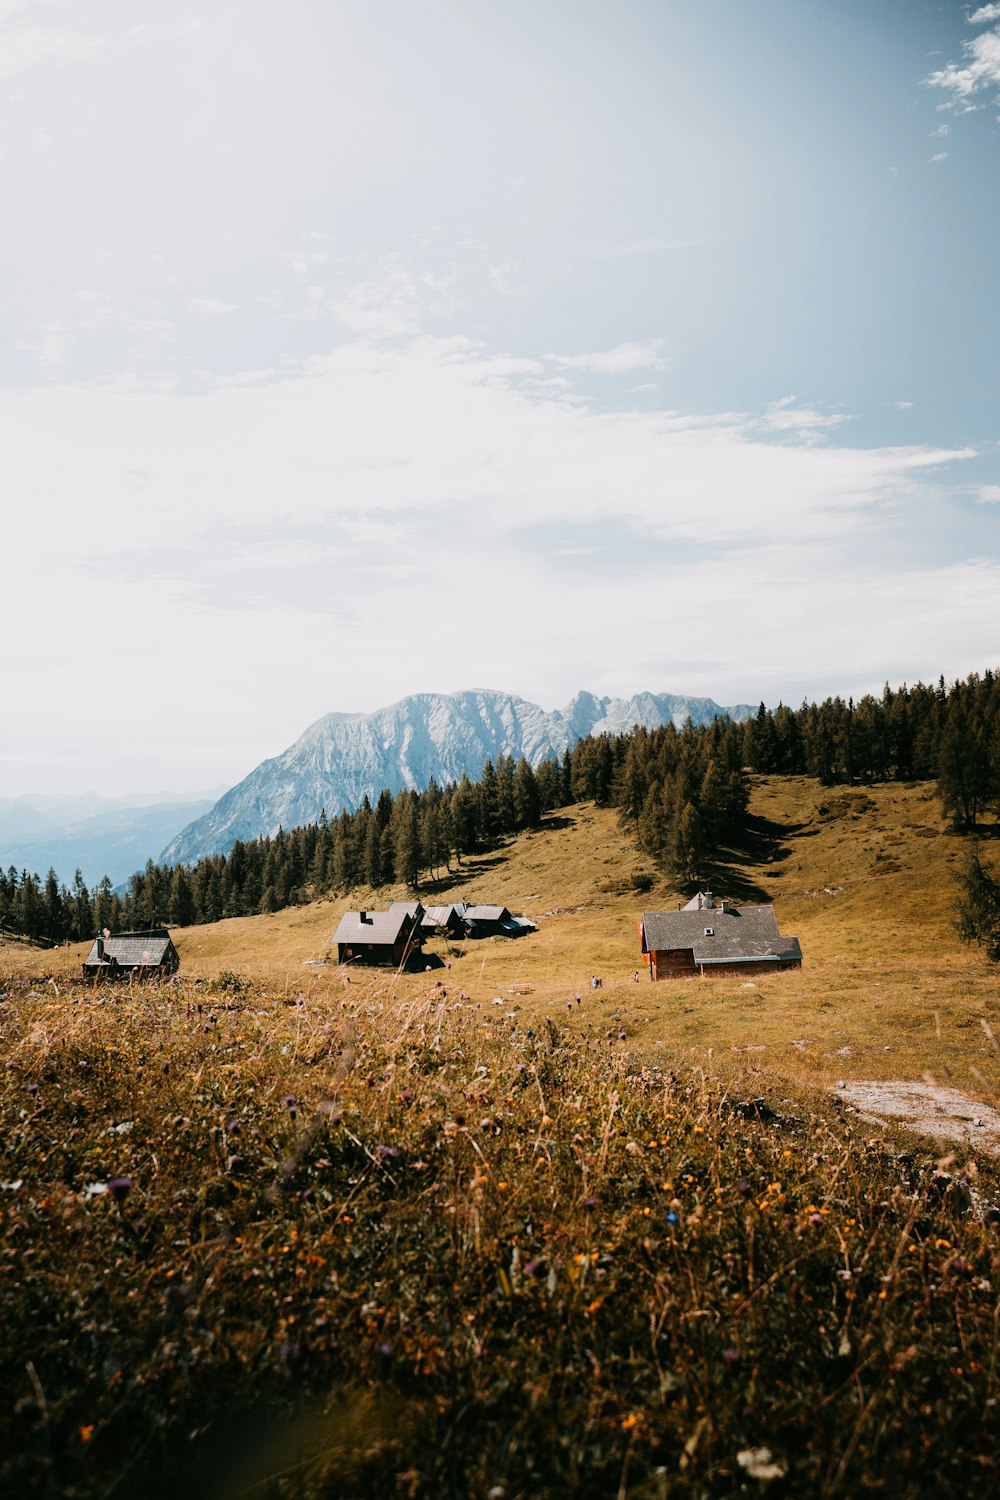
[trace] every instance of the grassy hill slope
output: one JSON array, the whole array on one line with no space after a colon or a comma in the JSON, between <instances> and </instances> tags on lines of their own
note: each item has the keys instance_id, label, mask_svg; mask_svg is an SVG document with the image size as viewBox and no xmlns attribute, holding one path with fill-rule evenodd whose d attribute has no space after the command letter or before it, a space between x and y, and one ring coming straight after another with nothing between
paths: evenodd
<instances>
[{"instance_id":1,"label":"grassy hill slope","mask_svg":"<svg viewBox=\"0 0 1000 1500\"><path fill-rule=\"evenodd\" d=\"M922 1078L926 1072L984 1098L1000 1086L1000 1061L982 1022L1000 1034L1000 982L978 951L961 944L953 928L954 873L964 856L964 841L950 832L930 785L829 789L807 778L757 778L751 799L752 837L711 874L716 894L774 903L782 930L801 937L803 970L748 979L733 976L651 984L640 955L637 928L642 910L672 908L684 895L660 879L642 895L633 888L634 875L655 873L609 812L585 803L548 818L540 830L523 835L497 853L470 860L459 872L421 892L424 900L495 900L534 918L540 931L516 942L494 939L452 947L432 942L427 950L452 966L433 975L453 995L485 1007L502 995L519 1018L552 1019L588 1033L625 1030L629 1052L653 1060L681 1058L721 1069L824 1085L851 1078ZM330 937L347 905L383 906L409 894L402 887L325 901L264 917L237 919L176 932L184 977L209 981L225 970L311 997L344 990L345 975L335 967L312 968L306 960L330 960ZM404 1000L422 992L423 976L377 976L378 991ZM77 973L83 950L73 948L44 958L56 975ZM0 963L38 968L39 958L6 950ZM590 990L591 975L602 977L602 990ZM511 985L530 986L530 993L511 994Z\"/></svg>"},{"instance_id":2,"label":"grassy hill slope","mask_svg":"<svg viewBox=\"0 0 1000 1500\"><path fill-rule=\"evenodd\" d=\"M0 1389L0 1492L17 1496L213 1500L386 1496L426 1500L753 1495L992 1497L1000 1480L1000 1411L996 1327L1000 1182L988 1157L939 1166L937 1149L898 1142L809 1086L847 1075L939 1073L990 1095L997 1073L985 1029L997 1006L997 979L949 931L949 872L959 851L922 788L828 794L811 783L759 783L750 848L714 876L718 892L773 894L782 926L802 937L806 968L761 979L635 983L638 911L677 900L662 884L638 900L630 882L642 865L607 814L584 805L467 869L449 891L503 901L538 918L538 934L455 949L450 967L399 977L302 966L326 953L341 901L181 932L178 984L91 988L74 979L82 953L0 950L0 1140Z\"/></svg>"}]
</instances>

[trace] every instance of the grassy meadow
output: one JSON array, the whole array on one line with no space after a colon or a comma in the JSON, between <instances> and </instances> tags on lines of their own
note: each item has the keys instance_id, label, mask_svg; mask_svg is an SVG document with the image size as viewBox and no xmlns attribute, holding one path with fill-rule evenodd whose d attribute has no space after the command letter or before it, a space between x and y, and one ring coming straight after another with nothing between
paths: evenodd
<instances>
[{"instance_id":1,"label":"grassy meadow","mask_svg":"<svg viewBox=\"0 0 1000 1500\"><path fill-rule=\"evenodd\" d=\"M994 1494L999 1477L997 1167L992 1157L865 1121L841 1107L836 1085L860 1079L939 1080L986 1107L998 1099L999 978L951 929L952 873L963 852L927 786L826 789L807 779L758 779L750 838L711 877L716 893L775 902L781 928L802 940L801 972L650 984L638 953L638 915L682 898L659 879L640 894L635 878L654 874L604 810L580 804L432 888L433 896L500 901L539 922L534 936L430 948L432 968L415 974L343 973L329 958L344 899L175 933L182 972L164 987L87 987L78 977L83 950L0 949L2 1301L0 1488L14 1496L622 1496ZM385 905L390 894L361 892L349 904Z\"/></svg>"}]
</instances>

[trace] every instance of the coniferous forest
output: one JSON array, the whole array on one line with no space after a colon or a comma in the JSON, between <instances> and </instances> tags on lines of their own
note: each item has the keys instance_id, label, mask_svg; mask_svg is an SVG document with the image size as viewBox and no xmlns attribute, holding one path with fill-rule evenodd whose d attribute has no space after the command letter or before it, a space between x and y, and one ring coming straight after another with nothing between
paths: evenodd
<instances>
[{"instance_id":1,"label":"coniferous forest","mask_svg":"<svg viewBox=\"0 0 1000 1500\"><path fill-rule=\"evenodd\" d=\"M382 792L376 802L316 823L233 845L229 853L170 868L149 861L124 890L113 890L107 878L89 890L78 872L68 889L51 869L45 878L12 868L0 876L0 931L45 943L86 940L104 927L113 931L187 925L274 911L331 893L403 882L414 891L461 868L463 857L496 848L512 835L538 825L543 814L584 799L615 808L643 854L682 885L693 883L717 851L739 836L747 817L750 774L811 775L827 785L903 780L936 780L943 810L957 828L974 836L984 817L1000 812L1000 675L986 671L950 685L899 687L855 702L837 697L798 708L764 708L742 725L721 718L706 726L668 727L580 740L572 750L533 769L524 759L487 761L478 781L397 793Z\"/></svg>"}]
</instances>

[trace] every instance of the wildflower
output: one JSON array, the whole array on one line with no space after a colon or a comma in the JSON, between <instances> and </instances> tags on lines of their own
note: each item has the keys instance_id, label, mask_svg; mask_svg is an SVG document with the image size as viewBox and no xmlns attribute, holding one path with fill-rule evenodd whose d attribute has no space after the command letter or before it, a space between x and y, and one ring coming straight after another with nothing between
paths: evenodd
<instances>
[{"instance_id":1,"label":"wildflower","mask_svg":"<svg viewBox=\"0 0 1000 1500\"><path fill-rule=\"evenodd\" d=\"M37 1094L39 1087L37 1083L32 1083L28 1085L28 1092L32 1095Z\"/></svg>"},{"instance_id":2,"label":"wildflower","mask_svg":"<svg viewBox=\"0 0 1000 1500\"><path fill-rule=\"evenodd\" d=\"M758 1448L740 1450L737 1455L737 1462L750 1476L762 1481L768 1481L784 1477L788 1466L774 1460L770 1449L763 1446Z\"/></svg>"},{"instance_id":3,"label":"wildflower","mask_svg":"<svg viewBox=\"0 0 1000 1500\"><path fill-rule=\"evenodd\" d=\"M582 1199L581 1206L587 1210L591 1210L597 1206L597 1199L593 1197L589 1196Z\"/></svg>"},{"instance_id":4,"label":"wildflower","mask_svg":"<svg viewBox=\"0 0 1000 1500\"><path fill-rule=\"evenodd\" d=\"M735 1348L731 1347L724 1350L722 1357L724 1367L727 1373L736 1370L741 1363L742 1359L740 1351Z\"/></svg>"},{"instance_id":5,"label":"wildflower","mask_svg":"<svg viewBox=\"0 0 1000 1500\"><path fill-rule=\"evenodd\" d=\"M240 1122L235 1118L229 1120L224 1128L228 1134L237 1134L240 1130Z\"/></svg>"},{"instance_id":6,"label":"wildflower","mask_svg":"<svg viewBox=\"0 0 1000 1500\"><path fill-rule=\"evenodd\" d=\"M126 1176L111 1178L106 1184L107 1191L115 1200L120 1202L127 1196L133 1185L131 1178Z\"/></svg>"},{"instance_id":7,"label":"wildflower","mask_svg":"<svg viewBox=\"0 0 1000 1500\"><path fill-rule=\"evenodd\" d=\"M544 1257L539 1257L528 1261L524 1268L524 1274L529 1277L533 1277L538 1274L544 1262Z\"/></svg>"},{"instance_id":8,"label":"wildflower","mask_svg":"<svg viewBox=\"0 0 1000 1500\"><path fill-rule=\"evenodd\" d=\"M380 1159L383 1160L394 1158L398 1156L398 1148L391 1145L380 1144L375 1148Z\"/></svg>"},{"instance_id":9,"label":"wildflower","mask_svg":"<svg viewBox=\"0 0 1000 1500\"><path fill-rule=\"evenodd\" d=\"M391 1358L393 1353L393 1344L386 1339L378 1345L378 1352L383 1359L387 1360Z\"/></svg>"},{"instance_id":10,"label":"wildflower","mask_svg":"<svg viewBox=\"0 0 1000 1500\"><path fill-rule=\"evenodd\" d=\"M674 1210L668 1210L665 1215L665 1219L666 1223L673 1226L679 1222L678 1215Z\"/></svg>"},{"instance_id":11,"label":"wildflower","mask_svg":"<svg viewBox=\"0 0 1000 1500\"><path fill-rule=\"evenodd\" d=\"M95 1430L95 1424L87 1424L81 1426L79 1430L80 1439L84 1444L90 1441Z\"/></svg>"},{"instance_id":12,"label":"wildflower","mask_svg":"<svg viewBox=\"0 0 1000 1500\"><path fill-rule=\"evenodd\" d=\"M176 1282L170 1284L163 1293L162 1301L165 1310L169 1315L181 1312L188 1302L188 1291L185 1285Z\"/></svg>"},{"instance_id":13,"label":"wildflower","mask_svg":"<svg viewBox=\"0 0 1000 1500\"><path fill-rule=\"evenodd\" d=\"M736 1192L745 1197L750 1191L750 1185L747 1179L743 1178L738 1181L735 1186Z\"/></svg>"}]
</instances>

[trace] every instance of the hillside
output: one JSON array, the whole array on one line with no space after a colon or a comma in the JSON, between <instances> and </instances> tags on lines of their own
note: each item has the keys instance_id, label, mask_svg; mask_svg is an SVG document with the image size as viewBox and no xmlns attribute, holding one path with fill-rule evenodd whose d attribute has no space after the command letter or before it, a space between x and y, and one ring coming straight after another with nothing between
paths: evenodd
<instances>
[{"instance_id":1,"label":"hillside","mask_svg":"<svg viewBox=\"0 0 1000 1500\"><path fill-rule=\"evenodd\" d=\"M653 871L618 828L616 814L584 803L547 818L539 831L522 835L500 852L469 860L451 881L422 890L423 899L496 900L538 922L538 933L514 943L495 938L451 950L431 944L452 966L436 978L483 1008L514 984L531 986L508 1006L519 1018L554 1016L571 1028L626 1030L629 1051L654 1060L684 1059L822 1086L852 1078L921 1078L928 1068L976 1095L1000 1083L997 1060L981 1021L1000 1031L998 982L978 951L962 945L952 927L953 874L964 855L964 841L950 833L932 787L922 784L830 789L807 778L755 778L751 806L754 837L748 850L714 875L715 892L775 904L781 930L800 937L805 958L802 971L743 980L733 977L650 985L642 964L636 928L642 910L674 907L682 894L659 878L645 894L631 888L632 875ZM185 976L209 981L225 969L308 996L343 988L344 975L306 962L329 960L329 938L346 906L383 906L408 894L402 887L330 899L275 914L196 927L175 933ZM422 991L423 976L375 974L367 983L402 1000ZM83 950L72 949L45 958L56 973L73 973ZM588 988L594 973L604 980L600 992Z\"/></svg>"},{"instance_id":2,"label":"hillside","mask_svg":"<svg viewBox=\"0 0 1000 1500\"><path fill-rule=\"evenodd\" d=\"M497 899L536 917L536 935L437 950L442 966L407 976L319 967L344 900L177 932L182 974L166 987L83 986L79 950L0 949L0 1123L7 1151L0 1193L0 1253L17 1271L4 1280L0 1380L14 1395L0 1413L0 1491L12 1494L309 1500L394 1494L424 1500L676 1495L691 1500L755 1493L901 1496L967 1500L996 1494L1000 1432L995 1353L1000 1176L984 1133L955 1124L954 1146L910 1137L842 1107L852 1079L940 1080L966 1090L984 1116L1000 1077L984 1021L1000 1031L997 976L949 930L950 873L962 851L922 786L829 793L815 783L759 780L754 788L752 846L715 886L774 897L782 927L803 940L804 970L756 979L634 983L639 910L677 899L662 883L639 898L631 883L642 867L609 814L583 803L461 872L448 893Z\"/></svg>"},{"instance_id":3,"label":"hillside","mask_svg":"<svg viewBox=\"0 0 1000 1500\"><path fill-rule=\"evenodd\" d=\"M754 845L715 885L773 896L783 929L802 938L804 970L758 978L634 984L639 910L677 899L662 883L639 898L631 882L642 867L609 813L581 804L463 871L446 893L495 898L536 917L538 934L437 953L452 966L405 976L319 967L344 900L177 932L182 974L165 988L86 987L76 978L81 951L0 950L0 1124L7 1144L0 1249L19 1269L5 1284L0 1379L17 1396L0 1415L0 1489L12 1494L296 1497L403 1495L413 1500L666 1494L697 1500L750 1493L925 1495L965 1499L996 1494L998 1424L994 1353L1000 1178L985 1137L956 1124L955 1146L912 1138L840 1107L852 1079L939 1080L967 1091L976 1113L996 1096L1000 1072L983 1020L1000 1030L997 976L949 930L950 876L962 844L944 831L935 799L921 786L830 793L813 782L759 780L753 789Z\"/></svg>"},{"instance_id":4,"label":"hillside","mask_svg":"<svg viewBox=\"0 0 1000 1500\"><path fill-rule=\"evenodd\" d=\"M549 757L560 756L587 735L622 734L639 724L651 728L673 723L679 728L689 719L699 725L725 714L740 722L753 712L746 704L724 709L710 699L667 694L640 693L625 701L581 692L563 709L547 712L535 704L503 692L474 690L450 694L417 694L370 714L333 713L315 722L286 752L260 765L168 844L160 858L166 863L188 862L230 849L236 839L246 840L317 821L323 811L331 818L343 809L356 810L367 795L373 805L384 788L392 792L457 782L465 774L476 781L487 759L523 756L534 768Z\"/></svg>"}]
</instances>

